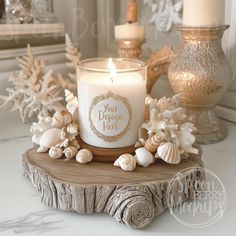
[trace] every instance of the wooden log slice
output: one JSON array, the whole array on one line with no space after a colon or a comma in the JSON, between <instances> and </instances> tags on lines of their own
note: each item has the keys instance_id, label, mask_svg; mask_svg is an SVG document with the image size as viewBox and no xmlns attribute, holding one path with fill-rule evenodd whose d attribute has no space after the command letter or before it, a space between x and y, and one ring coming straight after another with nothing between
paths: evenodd
<instances>
[{"instance_id":1,"label":"wooden log slice","mask_svg":"<svg viewBox=\"0 0 236 236\"><path fill-rule=\"evenodd\" d=\"M178 173L187 168L191 168L191 171L183 178L184 184L189 180L193 181L204 177L198 168L203 166L200 156L194 155L177 165L170 165L160 160L147 168L139 167L133 172L123 172L120 168L114 167L112 163L104 163L94 162L84 165L77 163L74 159L66 162L63 159L55 160L49 157L47 153L38 153L35 147L28 150L23 156L22 160L24 171L24 175L29 178L38 191L42 192L42 202L47 205L60 210L77 212L83 214L90 214L94 212L106 212L117 220L132 228L143 228L152 221L153 217L158 215L168 208L167 193L168 185L173 177ZM195 191L189 187L185 194L177 192L174 199L179 199L177 195L181 195L182 202L189 198L191 191Z\"/></svg>"}]
</instances>

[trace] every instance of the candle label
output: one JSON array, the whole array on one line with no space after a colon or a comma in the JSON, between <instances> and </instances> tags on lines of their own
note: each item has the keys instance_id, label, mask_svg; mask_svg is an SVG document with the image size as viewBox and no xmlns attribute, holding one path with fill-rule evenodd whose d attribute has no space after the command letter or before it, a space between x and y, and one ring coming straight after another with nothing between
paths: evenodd
<instances>
[{"instance_id":1,"label":"candle label","mask_svg":"<svg viewBox=\"0 0 236 236\"><path fill-rule=\"evenodd\" d=\"M115 142L120 138L125 135L125 133L129 130L132 118L132 112L131 107L127 98L121 96L113 93L110 90L107 94L103 94L94 98L90 106L89 111L89 117L90 127L95 135L107 142Z\"/></svg>"}]
</instances>

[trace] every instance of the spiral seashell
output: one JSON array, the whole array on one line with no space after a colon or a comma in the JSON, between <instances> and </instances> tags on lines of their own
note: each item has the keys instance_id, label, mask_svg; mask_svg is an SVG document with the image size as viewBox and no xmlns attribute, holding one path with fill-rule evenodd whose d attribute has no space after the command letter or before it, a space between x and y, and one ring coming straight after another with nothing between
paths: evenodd
<instances>
[{"instance_id":1,"label":"spiral seashell","mask_svg":"<svg viewBox=\"0 0 236 236\"><path fill-rule=\"evenodd\" d=\"M62 157L63 155L63 150L61 148L53 146L53 147L50 148L49 152L49 156L54 159L58 159Z\"/></svg>"},{"instance_id":2,"label":"spiral seashell","mask_svg":"<svg viewBox=\"0 0 236 236\"><path fill-rule=\"evenodd\" d=\"M68 160L75 157L78 151L78 149L74 146L69 146L71 147L67 147L63 152L65 154L66 160Z\"/></svg>"},{"instance_id":3,"label":"spiral seashell","mask_svg":"<svg viewBox=\"0 0 236 236\"><path fill-rule=\"evenodd\" d=\"M114 166L120 167L122 170L127 171L133 171L136 167L136 160L134 156L130 154L124 154L122 155L115 161Z\"/></svg>"},{"instance_id":4,"label":"spiral seashell","mask_svg":"<svg viewBox=\"0 0 236 236\"><path fill-rule=\"evenodd\" d=\"M76 156L76 161L80 163L81 164L85 164L92 161L93 157L93 155L91 151L87 149L83 149L79 151Z\"/></svg>"},{"instance_id":5,"label":"spiral seashell","mask_svg":"<svg viewBox=\"0 0 236 236\"><path fill-rule=\"evenodd\" d=\"M48 130L44 133L43 134L40 140L40 146L44 147L49 149L50 148L57 145L57 144L61 142L61 130L57 128L53 128Z\"/></svg>"},{"instance_id":6,"label":"spiral seashell","mask_svg":"<svg viewBox=\"0 0 236 236\"><path fill-rule=\"evenodd\" d=\"M71 141L70 144L71 146L75 146L77 149L78 151L80 149L80 145L77 139L75 139Z\"/></svg>"},{"instance_id":7,"label":"spiral seashell","mask_svg":"<svg viewBox=\"0 0 236 236\"><path fill-rule=\"evenodd\" d=\"M138 165L145 167L147 167L151 164L155 162L155 160L152 153L150 152L145 148L139 148L135 150L136 156L135 154L135 158L136 160Z\"/></svg>"},{"instance_id":8,"label":"spiral seashell","mask_svg":"<svg viewBox=\"0 0 236 236\"><path fill-rule=\"evenodd\" d=\"M39 153L45 153L50 149L44 146L40 146L37 151Z\"/></svg>"},{"instance_id":9,"label":"spiral seashell","mask_svg":"<svg viewBox=\"0 0 236 236\"><path fill-rule=\"evenodd\" d=\"M69 112L65 110L61 111L59 111L54 114L53 116L52 125L55 127L61 128L62 127L66 127L73 122L73 118L70 112Z\"/></svg>"},{"instance_id":10,"label":"spiral seashell","mask_svg":"<svg viewBox=\"0 0 236 236\"><path fill-rule=\"evenodd\" d=\"M154 135L145 142L145 148L149 151L153 153L157 151L158 146L163 142L163 138L157 135Z\"/></svg>"},{"instance_id":11,"label":"spiral seashell","mask_svg":"<svg viewBox=\"0 0 236 236\"><path fill-rule=\"evenodd\" d=\"M157 150L157 157L161 158L162 159L166 162L170 164L176 164L180 163L181 159L181 155L180 150L179 150L177 145L173 143L168 142L159 146Z\"/></svg>"}]
</instances>

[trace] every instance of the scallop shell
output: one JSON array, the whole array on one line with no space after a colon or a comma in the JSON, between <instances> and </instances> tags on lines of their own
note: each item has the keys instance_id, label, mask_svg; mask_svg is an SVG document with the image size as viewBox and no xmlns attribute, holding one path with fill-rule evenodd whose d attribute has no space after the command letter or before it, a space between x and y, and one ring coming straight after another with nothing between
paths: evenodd
<instances>
[{"instance_id":1,"label":"scallop shell","mask_svg":"<svg viewBox=\"0 0 236 236\"><path fill-rule=\"evenodd\" d=\"M71 146L69 147L68 147L65 149L63 153L65 154L66 160L68 160L75 157L78 151L78 150L75 146Z\"/></svg>"},{"instance_id":2,"label":"scallop shell","mask_svg":"<svg viewBox=\"0 0 236 236\"><path fill-rule=\"evenodd\" d=\"M61 148L53 146L53 147L50 148L49 152L49 156L54 159L58 159L62 157L63 155L63 150Z\"/></svg>"},{"instance_id":3,"label":"scallop shell","mask_svg":"<svg viewBox=\"0 0 236 236\"><path fill-rule=\"evenodd\" d=\"M83 149L79 151L76 156L76 161L80 163L81 164L85 164L92 161L93 157L93 155L91 151L87 149Z\"/></svg>"},{"instance_id":4,"label":"scallop shell","mask_svg":"<svg viewBox=\"0 0 236 236\"><path fill-rule=\"evenodd\" d=\"M50 148L57 145L57 144L61 142L61 138L60 140L61 134L61 130L57 128L54 128L47 130L42 136L40 140L40 146L42 146L46 148Z\"/></svg>"},{"instance_id":5,"label":"scallop shell","mask_svg":"<svg viewBox=\"0 0 236 236\"><path fill-rule=\"evenodd\" d=\"M73 122L73 118L70 112L69 112L65 110L61 111L59 111L54 114L53 116L52 125L55 127L61 128L62 127L66 127Z\"/></svg>"},{"instance_id":6,"label":"scallop shell","mask_svg":"<svg viewBox=\"0 0 236 236\"><path fill-rule=\"evenodd\" d=\"M136 148L135 154L136 152L135 158L137 162L137 164L144 167L148 167L151 164L155 162L155 160L152 153L150 152L145 148L138 148L137 150Z\"/></svg>"},{"instance_id":7,"label":"scallop shell","mask_svg":"<svg viewBox=\"0 0 236 236\"><path fill-rule=\"evenodd\" d=\"M114 166L120 167L122 170L127 171L133 171L136 167L136 160L134 156L130 154L124 154L122 155L115 161Z\"/></svg>"},{"instance_id":8,"label":"scallop shell","mask_svg":"<svg viewBox=\"0 0 236 236\"><path fill-rule=\"evenodd\" d=\"M154 135L145 142L145 148L149 151L153 153L157 151L158 146L163 142L163 138L157 135Z\"/></svg>"},{"instance_id":9,"label":"scallop shell","mask_svg":"<svg viewBox=\"0 0 236 236\"><path fill-rule=\"evenodd\" d=\"M180 163L181 159L181 154L179 150L177 145L173 143L168 142L159 146L157 150L157 156L164 160L166 162L170 164L176 164Z\"/></svg>"},{"instance_id":10,"label":"scallop shell","mask_svg":"<svg viewBox=\"0 0 236 236\"><path fill-rule=\"evenodd\" d=\"M75 139L71 141L70 144L71 146L75 146L77 149L78 151L80 149L80 145L77 139Z\"/></svg>"}]
</instances>

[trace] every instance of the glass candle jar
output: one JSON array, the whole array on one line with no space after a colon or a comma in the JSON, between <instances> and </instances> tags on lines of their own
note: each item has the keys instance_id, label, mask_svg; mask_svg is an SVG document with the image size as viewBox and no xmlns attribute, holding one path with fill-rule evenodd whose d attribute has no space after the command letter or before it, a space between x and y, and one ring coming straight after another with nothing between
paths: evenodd
<instances>
[{"instance_id":1,"label":"glass candle jar","mask_svg":"<svg viewBox=\"0 0 236 236\"><path fill-rule=\"evenodd\" d=\"M147 69L145 63L136 59L122 58L98 58L81 61L79 64L77 72L78 84L79 115L80 127L80 138L86 143L95 147L108 148L120 148L134 145L138 137L138 130L144 121L144 117L146 90L146 81Z\"/></svg>"}]
</instances>

